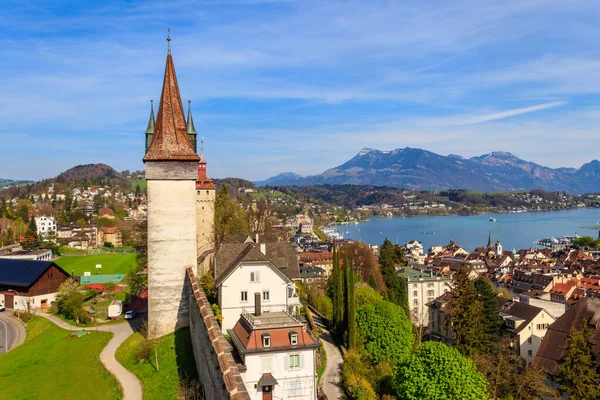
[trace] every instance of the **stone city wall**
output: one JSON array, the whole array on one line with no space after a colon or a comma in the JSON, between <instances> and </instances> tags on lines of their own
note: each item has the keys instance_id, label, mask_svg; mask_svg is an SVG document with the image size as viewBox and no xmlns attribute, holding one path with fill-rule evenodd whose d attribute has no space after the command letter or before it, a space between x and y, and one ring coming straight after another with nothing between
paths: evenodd
<instances>
[{"instance_id":1,"label":"stone city wall","mask_svg":"<svg viewBox=\"0 0 600 400\"><path fill-rule=\"evenodd\" d=\"M188 281L186 285L190 290L189 323L193 349L198 373L204 392L204 398L213 400L228 399L245 400L250 398L232 355L232 348L223 335L204 292L196 276L192 267L187 267L187 274Z\"/></svg>"}]
</instances>

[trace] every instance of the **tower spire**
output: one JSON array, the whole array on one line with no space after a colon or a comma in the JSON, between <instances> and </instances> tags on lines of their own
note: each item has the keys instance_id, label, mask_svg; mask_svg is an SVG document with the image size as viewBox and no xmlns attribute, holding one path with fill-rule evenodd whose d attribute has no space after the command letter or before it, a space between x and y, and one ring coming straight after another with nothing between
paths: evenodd
<instances>
[{"instance_id":1,"label":"tower spire","mask_svg":"<svg viewBox=\"0 0 600 400\"><path fill-rule=\"evenodd\" d=\"M162 90L160 103L157 114L154 134L143 161L165 161L169 160L186 161L198 161L198 157L187 134L187 129L184 112L174 66L173 60L170 49L170 35L167 39L169 43L169 50L167 55L163 86Z\"/></svg>"},{"instance_id":2,"label":"tower spire","mask_svg":"<svg viewBox=\"0 0 600 400\"><path fill-rule=\"evenodd\" d=\"M168 36L166 40L167 40L168 44L168 53L170 54L171 49L170 48L170 40L171 42L170 33L170 28L168 28Z\"/></svg>"},{"instance_id":3,"label":"tower spire","mask_svg":"<svg viewBox=\"0 0 600 400\"><path fill-rule=\"evenodd\" d=\"M493 247L492 244L492 237L491 230L490 228L488 241L487 248L489 249Z\"/></svg>"},{"instance_id":4,"label":"tower spire","mask_svg":"<svg viewBox=\"0 0 600 400\"><path fill-rule=\"evenodd\" d=\"M151 112L147 128L145 132L146 140L146 148L145 146L146 152L147 152L149 148L152 141L153 136L155 132L155 120L153 106L153 100L150 100L151 104Z\"/></svg>"},{"instance_id":5,"label":"tower spire","mask_svg":"<svg viewBox=\"0 0 600 400\"><path fill-rule=\"evenodd\" d=\"M191 109L191 100L188 100L188 105L187 126L187 133L189 137L192 144L193 149L197 154L197 133L194 126L192 114Z\"/></svg>"},{"instance_id":6,"label":"tower spire","mask_svg":"<svg viewBox=\"0 0 600 400\"><path fill-rule=\"evenodd\" d=\"M203 140L203 136L201 139L201 148L199 156L200 158L199 162L202 163L206 163L206 161L204 157Z\"/></svg>"}]
</instances>

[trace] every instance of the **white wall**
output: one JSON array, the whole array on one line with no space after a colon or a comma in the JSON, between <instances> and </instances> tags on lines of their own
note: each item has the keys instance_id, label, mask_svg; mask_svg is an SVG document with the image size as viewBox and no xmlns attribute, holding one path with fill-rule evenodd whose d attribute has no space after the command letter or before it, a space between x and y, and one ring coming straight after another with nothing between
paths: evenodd
<instances>
[{"instance_id":1,"label":"white wall","mask_svg":"<svg viewBox=\"0 0 600 400\"><path fill-rule=\"evenodd\" d=\"M541 344L542 340L548 329L538 329L538 325L545 324L550 325L556 320L545 311L541 311L519 334L520 355L527 363L533 362ZM528 354L531 350L531 355Z\"/></svg>"},{"instance_id":2,"label":"white wall","mask_svg":"<svg viewBox=\"0 0 600 400\"><path fill-rule=\"evenodd\" d=\"M31 308L40 309L42 300L46 299L48 308L52 302L55 302L57 293L51 293L49 294L28 297L26 296L14 296L14 310L27 310L27 302L30 301ZM4 294L0 293L0 305L6 306L5 298Z\"/></svg>"},{"instance_id":3,"label":"white wall","mask_svg":"<svg viewBox=\"0 0 600 400\"><path fill-rule=\"evenodd\" d=\"M47 235L50 231L52 231L56 232L56 223L54 219L50 217L42 216L40 217L36 217L35 220L36 224L37 232L38 235L43 236Z\"/></svg>"},{"instance_id":4,"label":"white wall","mask_svg":"<svg viewBox=\"0 0 600 400\"><path fill-rule=\"evenodd\" d=\"M432 278L414 278L407 282L408 298L408 304L411 311L411 320L416 324L423 326L429 326L429 310L426 304L443 294L446 291L450 291L450 279L439 277L434 277Z\"/></svg>"},{"instance_id":5,"label":"white wall","mask_svg":"<svg viewBox=\"0 0 600 400\"><path fill-rule=\"evenodd\" d=\"M254 313L255 306L254 295L257 292L261 293L261 306L263 312L276 311L286 311L287 307L298 303L297 298L292 299L287 297L287 292L288 282L264 262L258 262L252 263L244 262L219 286L219 304L223 318L222 330L225 331L232 328L239 319L241 313L245 310L250 313ZM251 272L259 272L259 282L251 282L250 279ZM247 301L241 302L241 292L245 290L248 294ZM263 300L263 294L264 291L269 291L269 300Z\"/></svg>"},{"instance_id":6,"label":"white wall","mask_svg":"<svg viewBox=\"0 0 600 400\"><path fill-rule=\"evenodd\" d=\"M148 303L150 329L158 336L162 336L172 332L185 324L187 319L186 311L187 298L182 298L187 266L196 267L196 201L195 180L159 180L149 179L147 184L148 196Z\"/></svg>"},{"instance_id":7,"label":"white wall","mask_svg":"<svg viewBox=\"0 0 600 400\"><path fill-rule=\"evenodd\" d=\"M262 400L262 394L261 388L255 388L255 387L263 373L271 373L278 383L273 390L273 399L294 399L303 400L316 399L316 380L314 350L310 350L290 351L266 354L245 356L245 363L247 370L245 373L241 374L251 399ZM296 369L286 369L286 365L289 365L289 355L300 355L300 368Z\"/></svg>"}]
</instances>

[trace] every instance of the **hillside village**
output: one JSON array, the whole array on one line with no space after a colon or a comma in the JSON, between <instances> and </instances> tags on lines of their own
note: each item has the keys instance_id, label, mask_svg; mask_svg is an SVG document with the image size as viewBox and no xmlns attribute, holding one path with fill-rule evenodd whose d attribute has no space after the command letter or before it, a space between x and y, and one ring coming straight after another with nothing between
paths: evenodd
<instances>
[{"instance_id":1,"label":"hillside village","mask_svg":"<svg viewBox=\"0 0 600 400\"><path fill-rule=\"evenodd\" d=\"M20 373L32 363L18 363L33 344L56 336L76 342L100 338L99 344L80 349L103 373L88 379L113 382L110 397L151 398L270 399L486 398L597 398L600 351L600 240L590 237L568 237L533 248L507 250L491 234L471 253L453 241L426 249L416 240L394 245L387 238L379 246L343 239L329 224L355 222L376 215L489 210L513 212L561 208L598 207L598 197L536 191L504 194L455 191L425 192L391 192L386 188L359 189L364 204L348 199L355 188L313 187L319 195L296 188L257 188L235 179L218 182L210 178L203 140L198 141L190 102L184 115L169 39L161 101L155 118L153 102L145 133L144 182L140 173L121 174L102 164L77 167L54 180L3 190L0 219L0 307L12 315L1 319L20 333L26 326L42 331L35 341L25 341L27 332L13 336L0 357L0 375ZM104 257L129 256L128 269L114 265L117 258ZM345 196L344 205L323 200L327 196ZM68 374L55 380L72 391ZM49 348L41 351L48 359L58 355ZM59 341L62 352L69 348L64 341ZM3 333L8 344L8 326Z\"/></svg>"}]
</instances>

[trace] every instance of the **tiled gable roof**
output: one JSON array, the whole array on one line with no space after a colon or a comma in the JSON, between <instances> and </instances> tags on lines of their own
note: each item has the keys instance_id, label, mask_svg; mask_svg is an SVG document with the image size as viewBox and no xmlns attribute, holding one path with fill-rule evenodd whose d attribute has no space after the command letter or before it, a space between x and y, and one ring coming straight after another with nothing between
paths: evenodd
<instances>
[{"instance_id":1,"label":"tiled gable roof","mask_svg":"<svg viewBox=\"0 0 600 400\"><path fill-rule=\"evenodd\" d=\"M222 243L215 255L215 282L217 285L221 283L222 279L232 271L243 261L267 261L271 263L283 274L290 280L299 279L300 275L299 271L298 258L293 248L287 242L268 243L264 243L266 255L260 251L261 244L251 243Z\"/></svg>"},{"instance_id":2,"label":"tiled gable roof","mask_svg":"<svg viewBox=\"0 0 600 400\"><path fill-rule=\"evenodd\" d=\"M579 328L583 321L592 327L592 341L593 345L592 350L596 357L597 368L600 364L600 299L596 298L586 297L569 309L553 323L549 327L536 356L534 360L534 365L541 367L553 374L559 373L558 366L559 362L563 354L563 347L565 346L567 337L572 328Z\"/></svg>"}]
</instances>

